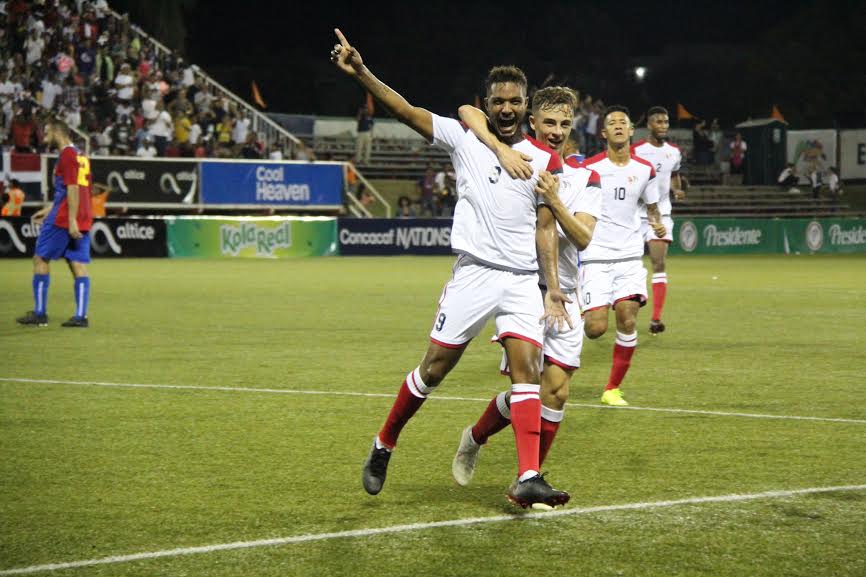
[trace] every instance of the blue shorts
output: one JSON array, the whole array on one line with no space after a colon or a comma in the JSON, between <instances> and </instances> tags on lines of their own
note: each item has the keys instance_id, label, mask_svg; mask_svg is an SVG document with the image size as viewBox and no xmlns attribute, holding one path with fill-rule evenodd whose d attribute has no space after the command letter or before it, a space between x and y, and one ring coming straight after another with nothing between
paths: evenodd
<instances>
[{"instance_id":1,"label":"blue shorts","mask_svg":"<svg viewBox=\"0 0 866 577\"><path fill-rule=\"evenodd\" d=\"M84 231L82 238L77 240L70 237L67 229L45 222L41 226L34 254L45 260L54 260L62 258L75 262L90 263L90 235Z\"/></svg>"}]
</instances>

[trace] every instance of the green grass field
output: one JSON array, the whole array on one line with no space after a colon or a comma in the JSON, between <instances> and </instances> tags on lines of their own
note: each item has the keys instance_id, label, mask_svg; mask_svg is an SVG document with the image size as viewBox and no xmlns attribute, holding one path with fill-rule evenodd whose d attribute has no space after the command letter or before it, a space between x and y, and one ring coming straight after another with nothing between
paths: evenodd
<instances>
[{"instance_id":1,"label":"green grass field","mask_svg":"<svg viewBox=\"0 0 866 577\"><path fill-rule=\"evenodd\" d=\"M450 479L450 464L461 430L479 416L487 400L508 384L498 373L499 347L488 344L486 330L404 433L382 495L369 498L360 486L360 466L405 374L416 366L424 350L438 295L450 274L451 258L337 258L284 261L108 260L95 262L89 330L59 328L72 311L72 284L65 267L54 264L47 328L16 327L13 318L31 307L29 261L4 261L0 279L4 360L0 383L0 576L28 567L37 575L76 576L489 576L516 575L672 577L681 576L866 577L866 256L802 257L680 257L669 260L668 332L653 338L646 330L650 311L641 312L639 348L623 387L636 410L601 408L596 402L609 373L613 334L584 344L583 367L575 377L565 421L545 467L553 484L572 493L564 513L524 515L507 504L503 493L516 472L512 435L505 430L484 449L473 486L461 488ZM144 558L50 570L39 566L138 554ZM841 486L861 487L804 494L760 494ZM660 502L732 495L755 496L673 504ZM246 547L183 550L234 542Z\"/></svg>"}]
</instances>

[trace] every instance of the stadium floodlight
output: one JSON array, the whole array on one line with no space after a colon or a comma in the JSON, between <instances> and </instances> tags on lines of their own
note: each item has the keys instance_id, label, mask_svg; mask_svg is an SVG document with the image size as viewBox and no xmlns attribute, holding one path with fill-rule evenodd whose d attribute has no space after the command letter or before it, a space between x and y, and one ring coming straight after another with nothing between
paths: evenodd
<instances>
[{"instance_id":1,"label":"stadium floodlight","mask_svg":"<svg viewBox=\"0 0 866 577\"><path fill-rule=\"evenodd\" d=\"M646 67L642 66L638 66L634 68L635 79L639 82L643 81L645 77L647 71Z\"/></svg>"}]
</instances>

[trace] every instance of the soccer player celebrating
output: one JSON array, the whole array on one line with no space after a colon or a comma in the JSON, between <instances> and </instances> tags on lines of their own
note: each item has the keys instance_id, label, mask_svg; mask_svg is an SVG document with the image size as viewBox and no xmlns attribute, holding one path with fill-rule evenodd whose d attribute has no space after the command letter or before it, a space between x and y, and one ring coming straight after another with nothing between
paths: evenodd
<instances>
[{"instance_id":1,"label":"soccer player celebrating","mask_svg":"<svg viewBox=\"0 0 866 577\"><path fill-rule=\"evenodd\" d=\"M578 287L578 251L586 248L591 241L596 222L601 215L602 205L599 175L593 171L581 167L576 159L567 158L560 180L544 173L537 188L557 219L559 232L559 285L566 295L574 295ZM562 420L572 374L580 365L583 331L577 299L572 296L573 302L566 306L575 323L565 331L552 326L545 332L543 345L544 361L541 383L541 401L540 464L544 461ZM532 110L529 120L538 140L561 155L565 153L578 102L574 92L564 87L547 87L535 92L532 101ZM476 424L465 429L452 464L452 474L459 485L468 485L473 477L480 449L490 437L508 425L510 416L510 393L504 392L494 397ZM532 168L521 154L495 138L488 125L488 120L482 111L467 105L460 108L460 117L481 140L490 144L504 168L516 177L527 179L532 175ZM541 291L545 291L545 280L541 278Z\"/></svg>"},{"instance_id":2,"label":"soccer player celebrating","mask_svg":"<svg viewBox=\"0 0 866 577\"><path fill-rule=\"evenodd\" d=\"M678 146L667 142L669 123L668 111L660 106L654 106L647 111L647 126L650 131L649 140L640 141L632 146L632 153L650 163L656 171L659 194L659 209L666 232L665 237L657 238L649 224L645 205L641 207L641 233L647 245L653 271L652 280L652 299L653 309L649 330L654 335L665 331L665 324L660 320L665 301L667 288L667 277L665 263L669 243L673 241L673 221L671 217L672 208L670 195L672 191L677 201L685 198L679 173L682 156Z\"/></svg>"},{"instance_id":3,"label":"soccer player celebrating","mask_svg":"<svg viewBox=\"0 0 866 577\"><path fill-rule=\"evenodd\" d=\"M67 321L62 323L62 327L88 327L87 311L90 289L90 280L86 264L90 262L90 239L88 234L92 221L90 196L92 184L89 159L72 144L68 127L61 120L50 120L46 127L45 140L47 145L60 151L54 170L54 197L53 204L36 212L32 219L35 224L41 224L34 255L33 293L35 305L33 310L17 319L18 324L44 326L48 324L47 300L50 277L49 272L49 261L62 258L66 259L74 279L75 314Z\"/></svg>"},{"instance_id":4,"label":"soccer player celebrating","mask_svg":"<svg viewBox=\"0 0 866 577\"><path fill-rule=\"evenodd\" d=\"M552 488L539 472L540 386L539 382L540 350L543 332L539 319L546 318L559 326L572 323L563 306L567 302L558 285L556 219L535 193L538 175L526 181L513 179L502 170L494 153L455 120L444 118L412 105L373 75L355 49L337 29L338 41L330 56L339 69L354 78L397 118L434 144L449 152L456 171L458 194L451 237L452 249L459 255L440 299L426 353L420 365L407 375L387 418L375 439L363 469L362 479L365 490L374 496L382 490L390 458L401 431L432 391L457 364L469 342L481 331L488 319L495 318L497 337L506 350L512 371L512 421L518 457L518 481L508 489L508 498L522 507L536 506L551 507L567 503L569 494ZM533 173L561 171L561 160L551 149L524 137L519 129L526 112L526 78L518 68L497 66L488 73L486 103L499 138L531 158ZM537 288L539 263L550 282L543 300Z\"/></svg>"},{"instance_id":5,"label":"soccer player celebrating","mask_svg":"<svg viewBox=\"0 0 866 577\"><path fill-rule=\"evenodd\" d=\"M592 339L598 338L607 331L610 306L614 308L616 320L616 336L611 373L601 401L609 405L628 405L619 387L627 372L637 343L636 321L639 308L646 303L646 270L642 264L644 243L641 235L639 209L641 201L646 205L649 225L657 238L663 238L667 232L661 220L658 204L659 198L655 170L650 163L632 154L629 147L629 142L634 130L627 107L613 106L606 109L603 119L602 135L607 141L606 151L588 159L583 165L600 174L603 204L602 213L595 230L592 243L580 253L581 266L580 279L586 336Z\"/></svg>"}]
</instances>

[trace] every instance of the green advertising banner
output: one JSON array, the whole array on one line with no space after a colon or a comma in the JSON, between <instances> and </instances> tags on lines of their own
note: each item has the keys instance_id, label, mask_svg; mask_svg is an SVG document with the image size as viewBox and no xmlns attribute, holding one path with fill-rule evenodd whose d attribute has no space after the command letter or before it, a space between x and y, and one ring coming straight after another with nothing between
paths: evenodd
<instances>
[{"instance_id":1,"label":"green advertising banner","mask_svg":"<svg viewBox=\"0 0 866 577\"><path fill-rule=\"evenodd\" d=\"M674 239L669 248L671 254L753 254L782 252L784 247L783 236L775 221L760 219L713 219L695 218L693 219L676 219L674 229Z\"/></svg>"},{"instance_id":2,"label":"green advertising banner","mask_svg":"<svg viewBox=\"0 0 866 577\"><path fill-rule=\"evenodd\" d=\"M845 253L866 252L866 219L834 219L821 218L817 219L793 219L781 221L786 241L786 252L803 253Z\"/></svg>"},{"instance_id":3,"label":"green advertising banner","mask_svg":"<svg viewBox=\"0 0 866 577\"><path fill-rule=\"evenodd\" d=\"M166 217L168 252L170 257L278 258L284 258L308 256L324 256L337 254L337 219L328 217Z\"/></svg>"},{"instance_id":4,"label":"green advertising banner","mask_svg":"<svg viewBox=\"0 0 866 577\"><path fill-rule=\"evenodd\" d=\"M670 247L670 254L740 254L839 253L866 252L866 219L742 219L682 218L675 221L674 240Z\"/></svg>"}]
</instances>

